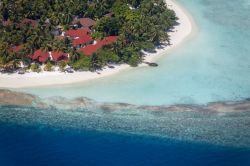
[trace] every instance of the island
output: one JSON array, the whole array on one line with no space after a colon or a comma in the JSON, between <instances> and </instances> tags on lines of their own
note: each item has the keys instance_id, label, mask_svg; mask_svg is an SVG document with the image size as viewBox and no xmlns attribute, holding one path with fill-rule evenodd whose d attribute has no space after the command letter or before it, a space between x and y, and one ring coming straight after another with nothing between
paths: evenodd
<instances>
[{"instance_id":1,"label":"island","mask_svg":"<svg viewBox=\"0 0 250 166\"><path fill-rule=\"evenodd\" d=\"M131 67L141 66L150 66L155 67L159 64L154 63L156 58L179 45L193 32L194 26L192 19L186 11L177 2L170 0L111 1L80 1L76 0L70 1L28 1L15 1L15 3L7 1L3 1L0 5L1 16L0 14L0 30L2 35L0 37L0 87L5 88L18 88L25 87L75 83L112 75Z\"/></svg>"},{"instance_id":2,"label":"island","mask_svg":"<svg viewBox=\"0 0 250 166\"><path fill-rule=\"evenodd\" d=\"M125 63L131 66L136 66L143 61L143 54L141 50L147 51L151 51L162 42L169 41L168 32L175 24L177 18L174 11L167 8L166 3L162 0L127 0L123 1L119 0L95 0L91 1L85 0L60 1L28 0L23 1L4 1L1 3L0 46L0 65L2 72L12 72L18 69L20 74L28 70L39 72L42 70L47 71L52 71L55 65L62 71L68 66L75 70L94 71L101 69L105 66L113 64L120 64Z\"/></svg>"}]
</instances>

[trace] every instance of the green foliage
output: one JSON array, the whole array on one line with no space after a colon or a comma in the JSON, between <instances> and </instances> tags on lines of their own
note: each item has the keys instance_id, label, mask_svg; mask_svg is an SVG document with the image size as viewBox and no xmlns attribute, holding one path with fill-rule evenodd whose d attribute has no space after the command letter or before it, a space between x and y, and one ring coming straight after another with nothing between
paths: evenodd
<instances>
[{"instance_id":1,"label":"green foliage","mask_svg":"<svg viewBox=\"0 0 250 166\"><path fill-rule=\"evenodd\" d=\"M126 16L132 11L128 8L130 7L127 5L128 4L121 1L116 1L113 6L112 9L112 10L117 17L120 18L126 18Z\"/></svg>"},{"instance_id":2,"label":"green foliage","mask_svg":"<svg viewBox=\"0 0 250 166\"><path fill-rule=\"evenodd\" d=\"M83 55L81 55L79 59L77 61L73 62L71 62L70 66L75 70L86 70L86 71L90 69L91 67L91 58L87 56Z\"/></svg>"},{"instance_id":3,"label":"green foliage","mask_svg":"<svg viewBox=\"0 0 250 166\"><path fill-rule=\"evenodd\" d=\"M2 57L0 57L0 69L3 69L5 64L5 63Z\"/></svg>"},{"instance_id":4,"label":"green foliage","mask_svg":"<svg viewBox=\"0 0 250 166\"><path fill-rule=\"evenodd\" d=\"M41 72L41 69L39 65L35 63L33 63L33 65L32 63L30 67L31 71L36 72Z\"/></svg>"},{"instance_id":5,"label":"green foliage","mask_svg":"<svg viewBox=\"0 0 250 166\"><path fill-rule=\"evenodd\" d=\"M109 63L127 63L133 66L137 66L141 61L140 49L151 51L157 45L164 41L170 41L167 32L176 22L176 16L174 11L167 9L164 0L76 0L26 0L2 0L0 8L0 56L2 67L16 68L18 61L31 61L29 56L36 50L41 48L46 51L63 51L70 54L70 63L74 69L87 69L95 70L100 68ZM101 49L91 57L87 57L79 54L77 49L72 47L70 39L60 40L55 38L51 32L59 27L63 29L70 29L70 23L74 17L89 17L97 21L92 30L92 37L98 39L113 35L119 36L119 41L107 47ZM38 25L34 26L27 24L21 24L22 20L26 18L38 21ZM9 51L10 48L19 45L25 45L20 53L14 53ZM1 21L8 21L12 22L7 26L3 26ZM105 15L111 13L111 15Z\"/></svg>"},{"instance_id":6,"label":"green foliage","mask_svg":"<svg viewBox=\"0 0 250 166\"><path fill-rule=\"evenodd\" d=\"M136 8L140 5L141 1L142 0L127 0L128 5L129 4L133 6L132 7Z\"/></svg>"},{"instance_id":7,"label":"green foliage","mask_svg":"<svg viewBox=\"0 0 250 166\"><path fill-rule=\"evenodd\" d=\"M118 35L120 27L119 20L117 18L109 17L103 17L97 21L95 26L94 27L94 34L93 34L95 38L102 38L106 36L114 35Z\"/></svg>"},{"instance_id":8,"label":"green foliage","mask_svg":"<svg viewBox=\"0 0 250 166\"><path fill-rule=\"evenodd\" d=\"M105 64L104 58L96 53L94 53L91 57L91 63L90 70L94 71L102 68Z\"/></svg>"},{"instance_id":9,"label":"green foliage","mask_svg":"<svg viewBox=\"0 0 250 166\"><path fill-rule=\"evenodd\" d=\"M132 54L130 58L129 59L128 64L133 67L139 66L138 65L141 61L141 57L137 54Z\"/></svg>"},{"instance_id":10,"label":"green foliage","mask_svg":"<svg viewBox=\"0 0 250 166\"><path fill-rule=\"evenodd\" d=\"M53 69L53 65L49 62L47 62L44 67L44 71L52 71Z\"/></svg>"},{"instance_id":11,"label":"green foliage","mask_svg":"<svg viewBox=\"0 0 250 166\"><path fill-rule=\"evenodd\" d=\"M60 71L64 71L65 68L67 64L63 59L62 61L60 61L57 63L59 67Z\"/></svg>"},{"instance_id":12,"label":"green foliage","mask_svg":"<svg viewBox=\"0 0 250 166\"><path fill-rule=\"evenodd\" d=\"M155 47L155 45L151 42L143 42L139 43L142 44L140 46L143 50L148 51L150 51L154 49Z\"/></svg>"},{"instance_id":13,"label":"green foliage","mask_svg":"<svg viewBox=\"0 0 250 166\"><path fill-rule=\"evenodd\" d=\"M111 63L115 63L119 62L120 59L118 55L112 50L108 48L105 48L98 50L97 55L100 57L102 57L102 60L103 64Z\"/></svg>"},{"instance_id":14,"label":"green foliage","mask_svg":"<svg viewBox=\"0 0 250 166\"><path fill-rule=\"evenodd\" d=\"M79 60L81 55L79 52L78 53L74 47L72 51L71 49L70 56L70 61L74 63L75 62Z\"/></svg>"},{"instance_id":15,"label":"green foliage","mask_svg":"<svg viewBox=\"0 0 250 166\"><path fill-rule=\"evenodd\" d=\"M91 36L92 36L93 39L103 39L105 36L106 35L102 32L96 31L94 32L93 32Z\"/></svg>"},{"instance_id":16,"label":"green foliage","mask_svg":"<svg viewBox=\"0 0 250 166\"><path fill-rule=\"evenodd\" d=\"M141 61L141 59L142 59L140 54L139 53L136 49L137 48L135 48L131 46L127 47L126 47L123 49L121 51L123 55L122 57L124 62L125 62L134 67L138 65Z\"/></svg>"}]
</instances>

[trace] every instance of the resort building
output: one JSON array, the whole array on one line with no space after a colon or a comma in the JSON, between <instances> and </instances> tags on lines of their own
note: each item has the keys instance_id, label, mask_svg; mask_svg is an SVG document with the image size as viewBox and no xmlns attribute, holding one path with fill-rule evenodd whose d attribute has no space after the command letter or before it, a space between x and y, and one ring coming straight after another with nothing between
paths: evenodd
<instances>
[{"instance_id":1,"label":"resort building","mask_svg":"<svg viewBox=\"0 0 250 166\"><path fill-rule=\"evenodd\" d=\"M47 61L49 57L49 52L44 51L41 49L37 50L32 54L34 55L31 55L31 59L35 61L37 61L43 63Z\"/></svg>"},{"instance_id":2,"label":"resort building","mask_svg":"<svg viewBox=\"0 0 250 166\"><path fill-rule=\"evenodd\" d=\"M61 51L54 51L50 52L50 54L51 60L55 61L55 62L63 60L68 60L68 56L70 56L68 54Z\"/></svg>"},{"instance_id":3,"label":"resort building","mask_svg":"<svg viewBox=\"0 0 250 166\"><path fill-rule=\"evenodd\" d=\"M79 20L80 24L84 27L88 27L89 28L95 25L96 22L93 20L89 18L80 18Z\"/></svg>"},{"instance_id":4,"label":"resort building","mask_svg":"<svg viewBox=\"0 0 250 166\"><path fill-rule=\"evenodd\" d=\"M72 38L86 35L90 35L91 34L91 30L88 28L80 28L78 29L72 29L65 31L64 36L72 37Z\"/></svg>"},{"instance_id":5,"label":"resort building","mask_svg":"<svg viewBox=\"0 0 250 166\"><path fill-rule=\"evenodd\" d=\"M84 46L92 43L93 41L92 37L89 35L83 35L85 36L81 36L76 38L72 40L72 46L77 47L75 48L80 48Z\"/></svg>"},{"instance_id":6,"label":"resort building","mask_svg":"<svg viewBox=\"0 0 250 166\"><path fill-rule=\"evenodd\" d=\"M118 36L111 36L107 37L101 40L96 40L94 44L88 45L85 47L80 48L79 51L80 52L84 54L85 55L90 56L94 53L99 49L106 45L112 44L114 42L118 39Z\"/></svg>"},{"instance_id":7,"label":"resort building","mask_svg":"<svg viewBox=\"0 0 250 166\"><path fill-rule=\"evenodd\" d=\"M96 21L92 20L94 19L88 18L73 18L75 19L71 22L71 26L75 28L79 28L82 27L86 28L90 28L95 25Z\"/></svg>"},{"instance_id":8,"label":"resort building","mask_svg":"<svg viewBox=\"0 0 250 166\"><path fill-rule=\"evenodd\" d=\"M81 25L83 27L76 29L70 29L64 32L62 32L62 35L59 35L60 32L56 32L52 31L52 32L56 37L60 37L60 39L64 39L66 37L70 38L72 47L77 48L78 52L82 53L87 56L90 56L103 46L111 44L117 40L118 36L112 36L106 37L103 39L94 40L91 36L91 31L90 27L92 27L95 23L95 21L89 18L82 18L77 20ZM61 51L55 51L47 52L41 49L37 49L33 54L29 56L31 59L40 63L44 63L50 59L51 60L55 62L62 60L68 60L69 56L70 55ZM38 22L35 20L28 19L24 19L20 24L21 25L25 24L29 24L34 27L38 26ZM15 46L9 49L9 51L11 51L15 53L19 53L22 49L24 45L18 45L20 46Z\"/></svg>"},{"instance_id":9,"label":"resort building","mask_svg":"<svg viewBox=\"0 0 250 166\"><path fill-rule=\"evenodd\" d=\"M54 51L48 52L44 51L41 49L37 50L36 50L32 56L31 54L31 59L37 61L41 63L44 63L50 59L51 60L55 62L61 61L62 60L66 60L64 61L68 60L69 56L68 54L61 51Z\"/></svg>"},{"instance_id":10,"label":"resort building","mask_svg":"<svg viewBox=\"0 0 250 166\"><path fill-rule=\"evenodd\" d=\"M80 48L84 46L92 43L93 41L93 40L91 36L91 30L88 28L81 28L79 29L71 29L65 32L64 35L65 36L70 37L72 40L72 46L78 48Z\"/></svg>"}]
</instances>

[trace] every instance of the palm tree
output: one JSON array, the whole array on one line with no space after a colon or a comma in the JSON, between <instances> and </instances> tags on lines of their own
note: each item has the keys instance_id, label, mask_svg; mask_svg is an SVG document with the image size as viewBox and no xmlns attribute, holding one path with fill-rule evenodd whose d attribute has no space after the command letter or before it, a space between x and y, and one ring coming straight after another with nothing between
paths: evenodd
<instances>
[{"instance_id":1,"label":"palm tree","mask_svg":"<svg viewBox=\"0 0 250 166\"><path fill-rule=\"evenodd\" d=\"M61 20L61 14L59 13L53 13L55 12L51 13L50 17L50 21L51 19L52 24L56 26L60 24Z\"/></svg>"},{"instance_id":2,"label":"palm tree","mask_svg":"<svg viewBox=\"0 0 250 166\"><path fill-rule=\"evenodd\" d=\"M28 37L28 42L31 43L32 43L32 44L35 48L39 48L43 42L44 40L43 36L40 34L38 30L36 30L31 34L32 35Z\"/></svg>"},{"instance_id":3,"label":"palm tree","mask_svg":"<svg viewBox=\"0 0 250 166\"><path fill-rule=\"evenodd\" d=\"M69 24L72 19L72 14L68 12L64 14L62 18L61 16L62 19L61 22L66 25Z\"/></svg>"},{"instance_id":4,"label":"palm tree","mask_svg":"<svg viewBox=\"0 0 250 166\"><path fill-rule=\"evenodd\" d=\"M73 48L70 53L70 60L73 62L75 62L80 59L80 53L76 51L76 48Z\"/></svg>"},{"instance_id":5,"label":"palm tree","mask_svg":"<svg viewBox=\"0 0 250 166\"><path fill-rule=\"evenodd\" d=\"M53 40L52 45L52 50L58 51L62 51L66 50L65 44L61 41L59 40Z\"/></svg>"},{"instance_id":6,"label":"palm tree","mask_svg":"<svg viewBox=\"0 0 250 166\"><path fill-rule=\"evenodd\" d=\"M31 54L31 50L30 50L28 45L26 44L25 43L24 48L21 49L18 55L20 59L24 64L28 64L29 65L31 61L30 57L28 56Z\"/></svg>"},{"instance_id":7,"label":"palm tree","mask_svg":"<svg viewBox=\"0 0 250 166\"><path fill-rule=\"evenodd\" d=\"M8 43L6 42L0 42L0 55L2 58L3 62L7 62L9 58L9 51L8 51L10 47Z\"/></svg>"},{"instance_id":8,"label":"palm tree","mask_svg":"<svg viewBox=\"0 0 250 166\"><path fill-rule=\"evenodd\" d=\"M101 69L102 67L102 62L99 56L95 53L91 56L91 67L94 71L98 69Z\"/></svg>"},{"instance_id":9,"label":"palm tree","mask_svg":"<svg viewBox=\"0 0 250 166\"><path fill-rule=\"evenodd\" d=\"M46 41L41 44L41 49L46 52L51 51L52 46L51 43L52 42Z\"/></svg>"}]
</instances>

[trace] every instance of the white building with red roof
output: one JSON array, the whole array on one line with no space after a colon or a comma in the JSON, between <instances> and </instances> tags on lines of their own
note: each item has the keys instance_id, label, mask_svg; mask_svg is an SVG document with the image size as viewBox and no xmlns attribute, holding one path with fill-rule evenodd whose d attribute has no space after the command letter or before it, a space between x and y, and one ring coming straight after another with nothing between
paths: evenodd
<instances>
[{"instance_id":1,"label":"white building with red roof","mask_svg":"<svg viewBox=\"0 0 250 166\"><path fill-rule=\"evenodd\" d=\"M50 54L51 59L56 62L58 61L65 60L65 61L68 60L68 56L70 56L68 54L61 51L51 51Z\"/></svg>"},{"instance_id":2,"label":"white building with red roof","mask_svg":"<svg viewBox=\"0 0 250 166\"><path fill-rule=\"evenodd\" d=\"M38 61L39 62L44 63L48 60L49 56L49 52L47 52L41 49L37 50L32 54L34 55L31 55L31 59L34 60Z\"/></svg>"},{"instance_id":3,"label":"white building with red roof","mask_svg":"<svg viewBox=\"0 0 250 166\"><path fill-rule=\"evenodd\" d=\"M79 51L80 52L84 54L85 55L90 56L94 53L99 49L106 45L112 44L113 42L117 41L118 37L119 36L110 36L108 37L107 37L101 40L96 40L95 44L88 45L85 47L80 48Z\"/></svg>"},{"instance_id":4,"label":"white building with red roof","mask_svg":"<svg viewBox=\"0 0 250 166\"><path fill-rule=\"evenodd\" d=\"M72 29L65 31L64 35L70 37L72 40L72 46L78 48L80 48L86 45L90 44L94 41L91 36L91 30L88 28L81 28L79 29Z\"/></svg>"}]
</instances>

